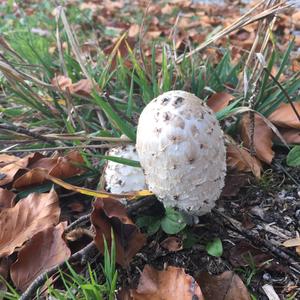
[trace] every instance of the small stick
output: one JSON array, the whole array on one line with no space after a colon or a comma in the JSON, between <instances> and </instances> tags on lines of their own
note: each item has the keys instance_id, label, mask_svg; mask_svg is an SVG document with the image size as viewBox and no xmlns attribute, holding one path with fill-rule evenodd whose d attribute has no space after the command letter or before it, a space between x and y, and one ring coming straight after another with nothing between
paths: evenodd
<instances>
[{"instance_id":1,"label":"small stick","mask_svg":"<svg viewBox=\"0 0 300 300\"><path fill-rule=\"evenodd\" d=\"M10 150L4 151L6 150L0 150L0 153L4 152L7 153L11 153L28 152L32 152L51 151L65 150L74 149L83 149L88 148L88 149L111 148L117 146L114 144L102 144L98 145L82 145L70 146L52 147L45 148L29 149L20 149Z\"/></svg>"},{"instance_id":2,"label":"small stick","mask_svg":"<svg viewBox=\"0 0 300 300\"><path fill-rule=\"evenodd\" d=\"M274 254L281 259L289 263L290 267L291 268L299 274L300 274L300 264L297 262L286 253L282 250L273 245L270 241L262 239L261 237L250 230L246 230L242 228L242 226L240 222L234 219L233 219L216 209L212 210L232 225L228 227L237 232L238 232L255 244L261 247L261 246L265 247L271 251Z\"/></svg>"},{"instance_id":3,"label":"small stick","mask_svg":"<svg viewBox=\"0 0 300 300\"><path fill-rule=\"evenodd\" d=\"M65 234L71 231L76 228L79 224L86 223L90 220L90 214L85 214L87 215L84 215L79 218L72 223L68 226L67 227L64 231L64 235Z\"/></svg>"},{"instance_id":4,"label":"small stick","mask_svg":"<svg viewBox=\"0 0 300 300\"><path fill-rule=\"evenodd\" d=\"M42 135L40 135L27 129L23 127L16 126L11 124L12 125L4 124L0 124L0 129L11 131L29 136L30 137L32 137L36 139L51 143L53 144L54 143L53 139L48 138Z\"/></svg>"},{"instance_id":5,"label":"small stick","mask_svg":"<svg viewBox=\"0 0 300 300\"><path fill-rule=\"evenodd\" d=\"M38 288L39 288L45 283L48 278L55 274L58 270L63 268L67 266L67 261L65 261L47 270L43 273L38 276L31 284L21 296L18 300L31 300L34 298L34 294ZM89 243L89 244L79 251L73 254L68 260L69 263L72 262L80 260L85 260L89 257L97 250L96 246L94 242Z\"/></svg>"}]
</instances>

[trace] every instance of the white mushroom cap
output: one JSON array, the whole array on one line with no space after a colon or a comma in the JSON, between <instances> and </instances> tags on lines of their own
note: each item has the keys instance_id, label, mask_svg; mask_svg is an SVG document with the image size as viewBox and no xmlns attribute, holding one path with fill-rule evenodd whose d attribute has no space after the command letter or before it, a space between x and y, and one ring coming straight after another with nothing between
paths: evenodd
<instances>
[{"instance_id":1,"label":"white mushroom cap","mask_svg":"<svg viewBox=\"0 0 300 300\"><path fill-rule=\"evenodd\" d=\"M193 94L182 91L169 91L152 100L145 108L140 117L137 132L137 142L136 146L149 189L167 206L175 207L191 213L200 215L210 212L219 196L224 185L224 179L226 171L226 152L222 130L212 110L201 100Z\"/></svg>"},{"instance_id":2,"label":"white mushroom cap","mask_svg":"<svg viewBox=\"0 0 300 300\"><path fill-rule=\"evenodd\" d=\"M111 161L108 161L104 172L104 177L106 185L105 189L113 193L119 194L129 192L141 190L146 189L145 179L143 172L141 168L134 167ZM134 146L132 145L127 145L110 149L107 155L120 157L133 160L139 161L138 155Z\"/></svg>"}]
</instances>

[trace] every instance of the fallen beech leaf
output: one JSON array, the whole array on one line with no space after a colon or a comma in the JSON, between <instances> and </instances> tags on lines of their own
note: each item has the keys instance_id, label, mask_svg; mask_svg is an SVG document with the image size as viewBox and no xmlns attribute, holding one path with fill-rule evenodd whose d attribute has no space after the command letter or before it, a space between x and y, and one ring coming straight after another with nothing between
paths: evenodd
<instances>
[{"instance_id":1,"label":"fallen beech leaf","mask_svg":"<svg viewBox=\"0 0 300 300\"><path fill-rule=\"evenodd\" d=\"M2 167L8 164L16 161L20 159L19 157L13 155L1 154L0 155L0 167Z\"/></svg>"},{"instance_id":2,"label":"fallen beech leaf","mask_svg":"<svg viewBox=\"0 0 300 300\"><path fill-rule=\"evenodd\" d=\"M273 258L272 257L272 256L264 252L260 249L256 248L249 243L245 240L241 240L240 242L230 249L229 256L229 260L232 265L237 268L238 267L243 267L248 266L253 263L257 268L261 267L267 261Z\"/></svg>"},{"instance_id":3,"label":"fallen beech leaf","mask_svg":"<svg viewBox=\"0 0 300 300\"><path fill-rule=\"evenodd\" d=\"M129 29L128 34L129 37L132 38L136 37L139 33L140 27L138 24L132 24Z\"/></svg>"},{"instance_id":4,"label":"fallen beech leaf","mask_svg":"<svg viewBox=\"0 0 300 300\"><path fill-rule=\"evenodd\" d=\"M223 92L213 94L207 101L207 104L215 113L223 109L228 106L230 102L234 99L234 96L230 95L229 93Z\"/></svg>"},{"instance_id":5,"label":"fallen beech leaf","mask_svg":"<svg viewBox=\"0 0 300 300\"><path fill-rule=\"evenodd\" d=\"M292 20L294 25L295 25L296 29L300 30L300 11L295 12L292 16Z\"/></svg>"},{"instance_id":6,"label":"fallen beech leaf","mask_svg":"<svg viewBox=\"0 0 300 300\"><path fill-rule=\"evenodd\" d=\"M43 157L42 155L38 153L33 153L35 154L31 154L9 164L4 166L5 167L0 168L0 175L4 175L0 177L0 186L3 186L12 182L15 178L19 170L20 170L27 167L29 163L32 163Z\"/></svg>"},{"instance_id":7,"label":"fallen beech leaf","mask_svg":"<svg viewBox=\"0 0 300 300\"><path fill-rule=\"evenodd\" d=\"M0 188L0 213L3 209L13 207L14 205L14 200L16 196L14 193L8 190Z\"/></svg>"},{"instance_id":8,"label":"fallen beech leaf","mask_svg":"<svg viewBox=\"0 0 300 300\"><path fill-rule=\"evenodd\" d=\"M33 193L18 202L14 207L3 209L0 213L0 257L9 255L14 252L15 248L20 247L36 233L56 224L59 220L60 210L57 194L53 189L48 193L41 194Z\"/></svg>"},{"instance_id":9,"label":"fallen beech leaf","mask_svg":"<svg viewBox=\"0 0 300 300\"><path fill-rule=\"evenodd\" d=\"M91 94L93 88L93 84L90 80L86 79L83 79L73 84L71 88L72 92L73 93L87 97L89 97Z\"/></svg>"},{"instance_id":10,"label":"fallen beech leaf","mask_svg":"<svg viewBox=\"0 0 300 300\"><path fill-rule=\"evenodd\" d=\"M288 145L289 144L300 144L300 131L299 129L289 128L278 128L280 133Z\"/></svg>"},{"instance_id":11,"label":"fallen beech leaf","mask_svg":"<svg viewBox=\"0 0 300 300\"><path fill-rule=\"evenodd\" d=\"M132 38L125 39L125 35L123 34L116 42L116 43L104 49L103 51L108 57L109 55L109 59L108 62L111 58L110 72L116 68L118 60L118 56L126 61L123 63L127 66L131 65L129 60L125 60L126 59L127 55L128 57L129 51L128 47L132 49L133 49L134 45L134 42Z\"/></svg>"},{"instance_id":12,"label":"fallen beech leaf","mask_svg":"<svg viewBox=\"0 0 300 300\"><path fill-rule=\"evenodd\" d=\"M70 78L63 75L57 75L52 79L51 84L55 87L63 91L67 91L72 92L72 80Z\"/></svg>"},{"instance_id":13,"label":"fallen beech leaf","mask_svg":"<svg viewBox=\"0 0 300 300\"><path fill-rule=\"evenodd\" d=\"M13 188L19 189L30 186L43 184L47 180L46 175L47 173L52 176L59 178L68 178L76 175L80 175L86 171L82 168L77 167L85 162L82 157L78 151L72 151L64 157L43 158L29 165L28 168L32 169L24 174L14 181ZM48 172L40 172L39 170L40 168L45 170Z\"/></svg>"},{"instance_id":14,"label":"fallen beech leaf","mask_svg":"<svg viewBox=\"0 0 300 300\"><path fill-rule=\"evenodd\" d=\"M274 152L272 149L273 142L272 144L273 130L267 125L261 116L254 114L254 127L253 144L255 151L255 155L261 160L269 164L271 163L274 156ZM250 118L248 112L242 116L240 124L241 135L244 145L249 149L251 146L251 139L250 132L251 123Z\"/></svg>"},{"instance_id":15,"label":"fallen beech leaf","mask_svg":"<svg viewBox=\"0 0 300 300\"><path fill-rule=\"evenodd\" d=\"M127 215L125 206L118 201L112 198L108 199L97 198L93 205L93 210L91 214L91 222L95 228L96 233L95 240L96 245L103 255L104 251L104 243L103 236L104 236L109 247L111 246L111 230L113 230L116 247L116 261L125 268L129 263L132 258L142 247L146 241L146 237L139 230Z\"/></svg>"},{"instance_id":16,"label":"fallen beech leaf","mask_svg":"<svg viewBox=\"0 0 300 300\"><path fill-rule=\"evenodd\" d=\"M259 160L252 156L251 156L249 152L243 148L242 148L237 145L232 144L228 144L230 145L227 145L227 166L232 169L235 169L242 172L251 172L258 178L260 178L261 174L262 166Z\"/></svg>"},{"instance_id":17,"label":"fallen beech leaf","mask_svg":"<svg viewBox=\"0 0 300 300\"><path fill-rule=\"evenodd\" d=\"M288 248L289 247L295 247L300 246L300 237L296 237L298 238L291 239L286 241L282 244L283 246Z\"/></svg>"},{"instance_id":18,"label":"fallen beech leaf","mask_svg":"<svg viewBox=\"0 0 300 300\"><path fill-rule=\"evenodd\" d=\"M161 9L162 14L172 14L174 7L168 4L166 4L162 9L162 11Z\"/></svg>"},{"instance_id":19,"label":"fallen beech leaf","mask_svg":"<svg viewBox=\"0 0 300 300\"><path fill-rule=\"evenodd\" d=\"M175 300L173 299L188 300L195 299L200 300L204 300L203 295L199 286L193 277L185 273L184 269L170 266L166 270L160 271L155 269L148 265L146 265L140 278L138 286L136 290L131 290L131 295L134 300Z\"/></svg>"},{"instance_id":20,"label":"fallen beech leaf","mask_svg":"<svg viewBox=\"0 0 300 300\"><path fill-rule=\"evenodd\" d=\"M183 249L183 243L182 239L181 239L177 237L172 236L163 240L160 244L161 246L171 252L175 252L179 251Z\"/></svg>"},{"instance_id":21,"label":"fallen beech leaf","mask_svg":"<svg viewBox=\"0 0 300 300\"><path fill-rule=\"evenodd\" d=\"M11 270L10 272L12 280L17 288L23 291L29 286L36 277L48 269L57 265L68 259L71 254L71 252L62 236L67 223L61 223L56 226L47 228L35 234L27 244L20 250L17 261L11 266Z\"/></svg>"},{"instance_id":22,"label":"fallen beech leaf","mask_svg":"<svg viewBox=\"0 0 300 300\"><path fill-rule=\"evenodd\" d=\"M268 118L271 122L278 126L285 127L290 127L298 129L300 129L300 122L293 109L291 105L287 103L281 103L279 106ZM300 116L300 102L293 102L294 106Z\"/></svg>"},{"instance_id":23,"label":"fallen beech leaf","mask_svg":"<svg viewBox=\"0 0 300 300\"><path fill-rule=\"evenodd\" d=\"M199 284L204 296L205 300L251 300L249 293L247 289L242 281L239 276L230 271L227 271L217 276L213 276L205 272L201 274L197 280L198 284Z\"/></svg>"}]
</instances>

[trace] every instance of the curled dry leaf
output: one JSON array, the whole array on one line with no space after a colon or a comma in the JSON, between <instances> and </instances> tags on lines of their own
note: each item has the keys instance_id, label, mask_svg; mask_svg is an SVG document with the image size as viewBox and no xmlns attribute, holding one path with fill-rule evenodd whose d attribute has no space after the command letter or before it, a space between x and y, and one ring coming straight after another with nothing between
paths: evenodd
<instances>
[{"instance_id":1,"label":"curled dry leaf","mask_svg":"<svg viewBox=\"0 0 300 300\"><path fill-rule=\"evenodd\" d=\"M136 24L132 24L129 29L128 31L128 35L130 38L134 38L135 37L139 34L140 29L140 25Z\"/></svg>"},{"instance_id":2,"label":"curled dry leaf","mask_svg":"<svg viewBox=\"0 0 300 300\"><path fill-rule=\"evenodd\" d=\"M111 232L113 229L116 247L116 262L125 267L127 266L134 255L142 248L146 241L146 237L142 234L136 226L127 215L125 206L118 201L111 198L101 199L103 198L97 198L93 205L94 207L91 216L91 221L96 230L95 242L98 249L104 254L104 244L103 235L106 240L109 248L111 244Z\"/></svg>"},{"instance_id":3,"label":"curled dry leaf","mask_svg":"<svg viewBox=\"0 0 300 300\"><path fill-rule=\"evenodd\" d=\"M184 269L170 266L166 270L160 271L155 269L148 265L146 265L140 278L138 286L136 290L131 290L131 295L133 300L172 300L176 299L187 300L193 299L204 300L203 295L199 286L193 277L185 273Z\"/></svg>"},{"instance_id":4,"label":"curled dry leaf","mask_svg":"<svg viewBox=\"0 0 300 300\"><path fill-rule=\"evenodd\" d=\"M282 136L288 145L289 144L300 144L300 129L288 128L279 128L279 131Z\"/></svg>"},{"instance_id":5,"label":"curled dry leaf","mask_svg":"<svg viewBox=\"0 0 300 300\"><path fill-rule=\"evenodd\" d=\"M6 185L10 183L14 180L17 175L18 171L27 167L28 165L29 164L34 162L38 160L42 157L44 157L42 155L38 153L34 153L26 156L24 158L20 158L16 161L13 161L10 163L1 168L0 169L0 186L2 186Z\"/></svg>"},{"instance_id":6,"label":"curled dry leaf","mask_svg":"<svg viewBox=\"0 0 300 300\"><path fill-rule=\"evenodd\" d=\"M31 170L27 172L14 181L13 188L19 189L33 185L39 185L45 182L47 179L45 175L47 173L40 172L39 169L45 169L49 175L53 176L57 178L68 178L73 176L81 174L86 171L78 166L84 163L84 161L82 157L78 151L72 151L63 157L43 158L33 163L28 166Z\"/></svg>"},{"instance_id":7,"label":"curled dry leaf","mask_svg":"<svg viewBox=\"0 0 300 300\"><path fill-rule=\"evenodd\" d=\"M14 193L8 190L0 188L0 213L3 209L13 207L14 205L14 200L16 196Z\"/></svg>"},{"instance_id":8,"label":"curled dry leaf","mask_svg":"<svg viewBox=\"0 0 300 300\"><path fill-rule=\"evenodd\" d=\"M87 97L90 96L93 88L93 84L90 80L86 79L83 79L73 84L72 85L71 89L73 93Z\"/></svg>"},{"instance_id":9,"label":"curled dry leaf","mask_svg":"<svg viewBox=\"0 0 300 300\"><path fill-rule=\"evenodd\" d=\"M68 91L72 92L71 85L72 87L72 80L70 78L63 75L57 75L52 79L51 84L57 88L62 90L63 91Z\"/></svg>"},{"instance_id":10,"label":"curled dry leaf","mask_svg":"<svg viewBox=\"0 0 300 300\"><path fill-rule=\"evenodd\" d=\"M233 144L229 144L228 146L227 144L227 166L232 169L235 169L242 172L251 172L258 178L260 178L261 174L262 166L259 160L256 158L250 155L250 154L246 149L242 148L237 145Z\"/></svg>"},{"instance_id":11,"label":"curled dry leaf","mask_svg":"<svg viewBox=\"0 0 300 300\"><path fill-rule=\"evenodd\" d=\"M298 255L300 255L300 237L296 237L298 238L291 239L284 242L283 245L285 247L295 247L295 249Z\"/></svg>"},{"instance_id":12,"label":"curled dry leaf","mask_svg":"<svg viewBox=\"0 0 300 300\"><path fill-rule=\"evenodd\" d=\"M12 280L17 288L23 291L29 286L36 277L48 269L57 265L68 259L72 253L66 244L66 243L62 237L64 230L66 227L66 223L61 223L56 226L47 228L35 234L29 242L20 250L17 261L11 266L11 270L10 272Z\"/></svg>"},{"instance_id":13,"label":"curled dry leaf","mask_svg":"<svg viewBox=\"0 0 300 300\"><path fill-rule=\"evenodd\" d=\"M0 257L9 255L13 253L17 247L20 247L35 234L45 229L58 223L60 213L60 209L56 192L52 190L48 193L41 194L33 193L18 202L14 207L3 209L0 214Z\"/></svg>"},{"instance_id":14,"label":"curled dry leaf","mask_svg":"<svg viewBox=\"0 0 300 300\"><path fill-rule=\"evenodd\" d=\"M243 267L247 266L251 263L252 263L258 268L262 266L268 260L272 259L272 256L264 252L260 249L256 248L249 243L245 240L241 240L239 243L230 249L229 258L231 264L235 267Z\"/></svg>"},{"instance_id":15,"label":"curled dry leaf","mask_svg":"<svg viewBox=\"0 0 300 300\"><path fill-rule=\"evenodd\" d=\"M253 145L255 150L255 155L261 160L269 164L271 163L274 156L274 152L272 149L272 142L273 132L271 128L267 125L261 116L255 114L254 117ZM252 142L251 139L251 132L250 134L251 126L250 115L247 113L242 116L240 124L241 136L244 144L249 150Z\"/></svg>"},{"instance_id":16,"label":"curled dry leaf","mask_svg":"<svg viewBox=\"0 0 300 300\"><path fill-rule=\"evenodd\" d=\"M208 300L251 300L249 293L246 287L242 281L239 276L230 271L227 271L217 276L213 276L205 272L200 275L197 281L200 286L203 293L205 299Z\"/></svg>"},{"instance_id":17,"label":"curled dry leaf","mask_svg":"<svg viewBox=\"0 0 300 300\"><path fill-rule=\"evenodd\" d=\"M207 104L215 113L223 109L229 105L229 104L234 98L235 97L230 94L225 92L214 93L207 101Z\"/></svg>"},{"instance_id":18,"label":"curled dry leaf","mask_svg":"<svg viewBox=\"0 0 300 300\"><path fill-rule=\"evenodd\" d=\"M160 245L164 248L171 252L175 252L179 251L183 249L183 243L182 239L181 239L177 237L172 236L163 240Z\"/></svg>"},{"instance_id":19,"label":"curled dry leaf","mask_svg":"<svg viewBox=\"0 0 300 300\"><path fill-rule=\"evenodd\" d=\"M278 126L285 127L290 127L298 129L300 129L300 122L291 105L287 103L281 103L279 106L268 118L271 122ZM293 102L295 108L299 115L300 115L300 102Z\"/></svg>"},{"instance_id":20,"label":"curled dry leaf","mask_svg":"<svg viewBox=\"0 0 300 300\"><path fill-rule=\"evenodd\" d=\"M16 161L20 159L19 157L13 155L1 154L0 155L0 167L3 167L8 164Z\"/></svg>"}]
</instances>

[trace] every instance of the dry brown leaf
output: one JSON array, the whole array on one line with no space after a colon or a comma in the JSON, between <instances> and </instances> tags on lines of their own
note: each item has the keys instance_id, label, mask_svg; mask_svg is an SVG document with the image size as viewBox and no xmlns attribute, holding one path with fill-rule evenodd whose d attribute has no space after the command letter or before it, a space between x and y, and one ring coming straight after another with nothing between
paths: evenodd
<instances>
[{"instance_id":1,"label":"dry brown leaf","mask_svg":"<svg viewBox=\"0 0 300 300\"><path fill-rule=\"evenodd\" d=\"M299 129L289 128L278 128L280 133L288 145L289 144L300 144L300 131Z\"/></svg>"},{"instance_id":2,"label":"dry brown leaf","mask_svg":"<svg viewBox=\"0 0 300 300\"><path fill-rule=\"evenodd\" d=\"M290 127L298 129L300 129L300 122L291 105L287 103L281 103L279 106L268 118L271 122L278 126L285 127ZM300 102L293 102L295 108L299 115L300 115Z\"/></svg>"},{"instance_id":3,"label":"dry brown leaf","mask_svg":"<svg viewBox=\"0 0 300 300\"><path fill-rule=\"evenodd\" d=\"M155 269L148 265L146 265L140 278L138 286L136 290L131 290L131 295L134 300L172 300L176 299L185 300L189 300L193 299L204 300L203 295L199 286L193 277L185 273L184 269L170 266L166 270L160 271Z\"/></svg>"},{"instance_id":4,"label":"dry brown leaf","mask_svg":"<svg viewBox=\"0 0 300 300\"><path fill-rule=\"evenodd\" d=\"M216 276L209 275L208 273L202 273L197 280L198 284L199 284L204 296L205 300L251 300L249 293L246 287L242 281L239 276L230 271L226 271L220 275Z\"/></svg>"},{"instance_id":5,"label":"dry brown leaf","mask_svg":"<svg viewBox=\"0 0 300 300\"><path fill-rule=\"evenodd\" d=\"M125 206L118 201L110 198L105 199L97 198L93 205L94 207L91 216L91 221L96 230L95 242L97 247L103 255L104 251L104 243L103 236L104 236L110 248L111 242L111 230L113 230L116 247L116 261L121 265L125 267L127 266L132 258L142 247L146 241L146 237L142 234L134 223L128 218Z\"/></svg>"},{"instance_id":6,"label":"dry brown leaf","mask_svg":"<svg viewBox=\"0 0 300 300\"><path fill-rule=\"evenodd\" d=\"M129 29L128 34L128 35L130 38L134 38L139 34L140 26L137 24L132 24Z\"/></svg>"},{"instance_id":7,"label":"dry brown leaf","mask_svg":"<svg viewBox=\"0 0 300 300\"><path fill-rule=\"evenodd\" d=\"M300 30L300 11L295 12L292 16L292 21L296 28L296 29Z\"/></svg>"},{"instance_id":8,"label":"dry brown leaf","mask_svg":"<svg viewBox=\"0 0 300 300\"><path fill-rule=\"evenodd\" d=\"M225 92L214 93L211 97L210 96L206 103L215 113L223 109L229 105L229 104L234 98L235 97L230 94Z\"/></svg>"},{"instance_id":9,"label":"dry brown leaf","mask_svg":"<svg viewBox=\"0 0 300 300\"><path fill-rule=\"evenodd\" d=\"M162 14L172 14L174 7L168 4L166 4L162 9L162 11L161 9Z\"/></svg>"},{"instance_id":10,"label":"dry brown leaf","mask_svg":"<svg viewBox=\"0 0 300 300\"><path fill-rule=\"evenodd\" d=\"M10 272L12 280L17 288L23 291L29 286L36 277L48 269L57 265L68 259L72 253L66 244L62 236L67 223L61 223L56 226L48 228L35 234L29 242L20 250L17 261L11 266L11 272Z\"/></svg>"},{"instance_id":11,"label":"dry brown leaf","mask_svg":"<svg viewBox=\"0 0 300 300\"><path fill-rule=\"evenodd\" d=\"M57 224L59 219L60 211L57 194L53 189L49 193L39 194L33 193L21 200L13 207L2 210L0 214L0 257L9 255L13 253L17 247L20 247L35 234L49 227Z\"/></svg>"},{"instance_id":12,"label":"dry brown leaf","mask_svg":"<svg viewBox=\"0 0 300 300\"><path fill-rule=\"evenodd\" d=\"M261 160L271 165L272 160L274 156L274 152L272 149L273 142L272 144L273 133L272 129L267 125L261 116L254 114L254 127L253 144L255 151L255 155ZM240 124L241 136L244 144L249 150L251 146L251 138L250 133L251 123L250 118L248 112L242 116Z\"/></svg>"},{"instance_id":13,"label":"dry brown leaf","mask_svg":"<svg viewBox=\"0 0 300 300\"><path fill-rule=\"evenodd\" d=\"M83 79L73 84L71 88L73 94L74 93L83 96L88 97L90 96L93 88L93 84L90 80L86 79Z\"/></svg>"},{"instance_id":14,"label":"dry brown leaf","mask_svg":"<svg viewBox=\"0 0 300 300\"><path fill-rule=\"evenodd\" d=\"M177 237L172 236L163 240L160 244L161 246L171 252L175 252L179 251L183 249L183 243L182 239L181 239Z\"/></svg>"},{"instance_id":15,"label":"dry brown leaf","mask_svg":"<svg viewBox=\"0 0 300 300\"><path fill-rule=\"evenodd\" d=\"M300 237L299 237L285 241L282 245L285 247L295 247L300 246Z\"/></svg>"},{"instance_id":16,"label":"dry brown leaf","mask_svg":"<svg viewBox=\"0 0 300 300\"><path fill-rule=\"evenodd\" d=\"M5 167L0 168L0 186L3 186L8 184L12 182L15 178L19 170L26 168L29 164L34 162L38 160L43 157L42 155L38 153L34 153L24 157L25 158L20 158L20 159L4 166Z\"/></svg>"},{"instance_id":17,"label":"dry brown leaf","mask_svg":"<svg viewBox=\"0 0 300 300\"><path fill-rule=\"evenodd\" d=\"M105 48L103 51L108 57L116 50L115 55L113 56L110 68L110 71L114 70L116 68L118 61L118 57L123 58L124 60L124 65L129 67L131 66L131 62L127 59L128 53L129 53L127 45L132 49L134 48L134 40L131 38L127 38L129 39L124 40L126 39L121 40L121 42L117 41L113 44ZM118 44L119 43L119 46L120 47L116 48Z\"/></svg>"},{"instance_id":18,"label":"dry brown leaf","mask_svg":"<svg viewBox=\"0 0 300 300\"><path fill-rule=\"evenodd\" d=\"M57 178L68 178L76 175L80 175L86 171L78 166L84 164L84 161L81 155L78 151L70 151L65 157L43 158L29 165L28 168L32 169L24 174L14 181L13 187L17 189L21 189L30 186L43 184L47 180L46 175L48 174ZM40 169L44 169L47 170L47 173L40 172Z\"/></svg>"},{"instance_id":19,"label":"dry brown leaf","mask_svg":"<svg viewBox=\"0 0 300 300\"><path fill-rule=\"evenodd\" d=\"M246 240L240 240L237 244L230 249L229 256L229 260L232 265L236 268L249 266L250 263L254 265L257 268L263 267L264 263L266 267L269 264L265 264L266 261L271 260L272 256L268 253L264 252L260 249L253 246Z\"/></svg>"},{"instance_id":20,"label":"dry brown leaf","mask_svg":"<svg viewBox=\"0 0 300 300\"><path fill-rule=\"evenodd\" d=\"M0 213L3 209L13 207L14 205L14 200L16 196L14 193L8 190L0 188Z\"/></svg>"},{"instance_id":21,"label":"dry brown leaf","mask_svg":"<svg viewBox=\"0 0 300 300\"><path fill-rule=\"evenodd\" d=\"M84 164L84 160L82 156L77 150L69 152L66 156L62 157L59 157L57 163L49 173L49 175L53 176L57 178L62 178L62 179L74 176L83 174L85 171L81 166Z\"/></svg>"},{"instance_id":22,"label":"dry brown leaf","mask_svg":"<svg viewBox=\"0 0 300 300\"><path fill-rule=\"evenodd\" d=\"M0 167L3 167L8 164L19 160L20 158L16 156L12 155L2 154L0 154Z\"/></svg>"},{"instance_id":23,"label":"dry brown leaf","mask_svg":"<svg viewBox=\"0 0 300 300\"><path fill-rule=\"evenodd\" d=\"M251 172L258 178L260 178L261 174L262 166L259 160L256 158L250 155L250 153L245 149L233 144L229 144L228 146L227 144L227 166L232 169L235 169L242 172Z\"/></svg>"},{"instance_id":24,"label":"dry brown leaf","mask_svg":"<svg viewBox=\"0 0 300 300\"><path fill-rule=\"evenodd\" d=\"M51 84L55 87L63 91L67 91L72 92L72 80L70 78L63 75L57 75L52 79Z\"/></svg>"}]
</instances>

